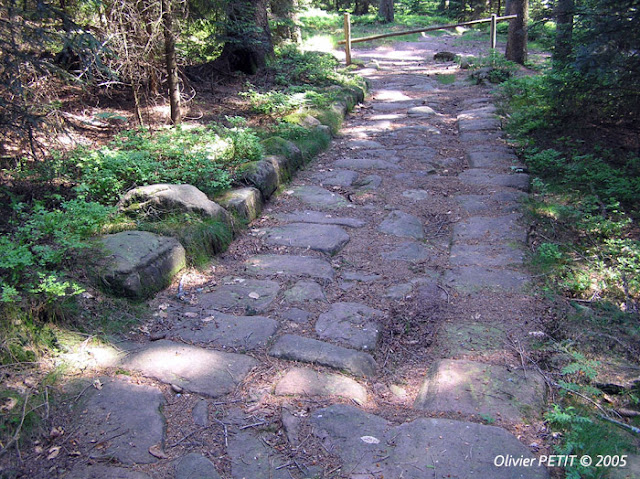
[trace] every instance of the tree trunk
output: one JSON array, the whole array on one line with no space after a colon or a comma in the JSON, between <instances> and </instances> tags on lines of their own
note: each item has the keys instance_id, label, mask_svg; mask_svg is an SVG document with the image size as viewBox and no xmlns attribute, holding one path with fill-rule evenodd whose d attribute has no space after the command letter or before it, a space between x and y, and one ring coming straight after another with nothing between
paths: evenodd
<instances>
[{"instance_id":1,"label":"tree trunk","mask_svg":"<svg viewBox=\"0 0 640 479\"><path fill-rule=\"evenodd\" d=\"M275 20L276 24L274 32L274 41L277 43L292 42L298 44L302 43L301 31L298 22L297 14L298 10L298 0L271 0L271 13Z\"/></svg>"},{"instance_id":2,"label":"tree trunk","mask_svg":"<svg viewBox=\"0 0 640 479\"><path fill-rule=\"evenodd\" d=\"M355 0L354 15L364 15L369 13L370 4L371 0Z\"/></svg>"},{"instance_id":3,"label":"tree trunk","mask_svg":"<svg viewBox=\"0 0 640 479\"><path fill-rule=\"evenodd\" d=\"M175 35L173 29L173 16L171 0L161 0L164 31L165 47L165 58L168 80L169 94L172 124L176 125L181 123L181 104L177 60L175 45Z\"/></svg>"},{"instance_id":4,"label":"tree trunk","mask_svg":"<svg viewBox=\"0 0 640 479\"><path fill-rule=\"evenodd\" d=\"M563 64L567 62L571 56L572 52L573 20L574 9L575 7L574 0L558 0L556 7L556 31L555 46L553 54L553 60L558 64Z\"/></svg>"},{"instance_id":5,"label":"tree trunk","mask_svg":"<svg viewBox=\"0 0 640 479\"><path fill-rule=\"evenodd\" d=\"M508 15L513 14L519 16L515 19L510 21L508 32L508 36L505 57L510 60L523 65L527 59L527 40L528 0L510 0L509 5L510 11L506 11Z\"/></svg>"},{"instance_id":6,"label":"tree trunk","mask_svg":"<svg viewBox=\"0 0 640 479\"><path fill-rule=\"evenodd\" d=\"M267 0L237 0L227 2L227 10L226 41L220 56L215 62L216 67L226 71L239 71L252 75L266 66L266 59L273 54L273 46L267 18Z\"/></svg>"},{"instance_id":7,"label":"tree trunk","mask_svg":"<svg viewBox=\"0 0 640 479\"><path fill-rule=\"evenodd\" d=\"M394 21L394 9L393 0L380 0L379 9L379 14L383 19L385 23L390 23Z\"/></svg>"}]
</instances>

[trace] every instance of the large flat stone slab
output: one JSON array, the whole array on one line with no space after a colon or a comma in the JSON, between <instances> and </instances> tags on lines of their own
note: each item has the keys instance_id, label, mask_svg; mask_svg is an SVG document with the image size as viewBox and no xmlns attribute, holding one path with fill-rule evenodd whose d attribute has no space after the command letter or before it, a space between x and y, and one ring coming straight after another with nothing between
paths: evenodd
<instances>
[{"instance_id":1,"label":"large flat stone slab","mask_svg":"<svg viewBox=\"0 0 640 479\"><path fill-rule=\"evenodd\" d=\"M136 371L165 383L176 385L187 391L213 397L222 396L231 393L257 363L255 359L246 355L214 351L186 345L166 340L159 340L133 352L121 361L120 367Z\"/></svg>"},{"instance_id":2,"label":"large flat stone slab","mask_svg":"<svg viewBox=\"0 0 640 479\"><path fill-rule=\"evenodd\" d=\"M388 252L383 252L381 256L386 260L395 261L420 262L430 258L432 254L427 247L419 243L411 242L402 243L402 244Z\"/></svg>"},{"instance_id":3,"label":"large flat stone slab","mask_svg":"<svg viewBox=\"0 0 640 479\"><path fill-rule=\"evenodd\" d=\"M537 418L544 411L546 386L543 376L532 370L524 371L511 369L501 366L465 360L444 359L432 366L422 386L414 404L415 408L433 413L458 413L471 416L485 415L495 419L520 422L524 420Z\"/></svg>"},{"instance_id":4,"label":"large flat stone slab","mask_svg":"<svg viewBox=\"0 0 640 479\"><path fill-rule=\"evenodd\" d=\"M322 338L347 344L357 349L374 350L376 346L380 332L380 327L376 320L382 316L382 312L359 303L340 302L332 304L329 311L320 315L315 326L317 334Z\"/></svg>"},{"instance_id":5,"label":"large flat stone slab","mask_svg":"<svg viewBox=\"0 0 640 479\"><path fill-rule=\"evenodd\" d=\"M356 407L348 405L333 405L314 412L310 418L314 435L323 442L325 448L341 458L344 477L351 479L388 478L417 479L467 478L488 479L548 479L549 475L544 467L538 467L535 457L515 436L500 428L473 423L444 419L421 418L395 427L382 418L365 412ZM523 457L532 462L530 467L498 467L493 464L497 456Z\"/></svg>"},{"instance_id":6,"label":"large flat stone slab","mask_svg":"<svg viewBox=\"0 0 640 479\"><path fill-rule=\"evenodd\" d=\"M514 270L471 265L458 267L446 271L444 277L445 282L451 286L461 291L473 292L481 290L519 292L524 290L528 283L529 277L525 274Z\"/></svg>"},{"instance_id":7,"label":"large flat stone slab","mask_svg":"<svg viewBox=\"0 0 640 479\"><path fill-rule=\"evenodd\" d=\"M519 222L521 215L517 214L513 214L496 217L476 216L460 222L456 223L453 229L453 235L454 241L461 242L474 242L494 244L501 241L505 242L512 241L526 243L527 231Z\"/></svg>"},{"instance_id":8,"label":"large flat stone slab","mask_svg":"<svg viewBox=\"0 0 640 479\"><path fill-rule=\"evenodd\" d=\"M382 149L385 147L381 143L373 140L359 139L353 139L346 142L346 146L352 149L366 148L367 149Z\"/></svg>"},{"instance_id":9,"label":"large flat stone slab","mask_svg":"<svg viewBox=\"0 0 640 479\"><path fill-rule=\"evenodd\" d=\"M459 266L466 265L489 266L507 267L513 265L522 265L524 258L524 254L523 250L512 246L508 244L482 245L474 245L456 244L452 246L450 256L450 263Z\"/></svg>"},{"instance_id":10,"label":"large flat stone slab","mask_svg":"<svg viewBox=\"0 0 640 479\"><path fill-rule=\"evenodd\" d=\"M380 159L354 158L345 159L335 160L334 165L339 168L350 168L354 169L367 170L371 169L376 170L386 170L399 169L399 166L391 162Z\"/></svg>"},{"instance_id":11,"label":"large flat stone slab","mask_svg":"<svg viewBox=\"0 0 640 479\"><path fill-rule=\"evenodd\" d=\"M293 188L293 195L308 205L322 209L331 209L349 206L350 204L345 198L338 194L337 194L318 186L309 185L311 186L301 186Z\"/></svg>"},{"instance_id":12,"label":"large flat stone slab","mask_svg":"<svg viewBox=\"0 0 640 479\"><path fill-rule=\"evenodd\" d=\"M496 117L497 108L493 105L488 105L484 106L481 106L461 112L458 116L458 120L481 119L495 119Z\"/></svg>"},{"instance_id":13,"label":"large flat stone slab","mask_svg":"<svg viewBox=\"0 0 640 479\"><path fill-rule=\"evenodd\" d=\"M503 328L504 324L475 321L456 321L447 321L442 327L444 334L438 334L438 340L447 351L449 356L457 356L469 353L482 353L489 354L504 350L510 347L507 336Z\"/></svg>"},{"instance_id":14,"label":"large flat stone slab","mask_svg":"<svg viewBox=\"0 0 640 479\"><path fill-rule=\"evenodd\" d=\"M431 194L427 191L422 189L412 189L403 191L402 196L410 199L416 201L424 201L430 198Z\"/></svg>"},{"instance_id":15,"label":"large flat stone slab","mask_svg":"<svg viewBox=\"0 0 640 479\"><path fill-rule=\"evenodd\" d=\"M248 259L245 263L245 267L248 272L254 274L261 276L268 276L275 275L280 276L309 277L323 280L330 281L334 278L334 272L333 268L329 262L321 258L305 256L283 255L259 255Z\"/></svg>"},{"instance_id":16,"label":"large flat stone slab","mask_svg":"<svg viewBox=\"0 0 640 479\"><path fill-rule=\"evenodd\" d=\"M234 479L291 479L286 467L278 468L287 462L270 448L257 436L250 431L244 430L240 430L229 436L228 444L228 453L231 458L231 477Z\"/></svg>"},{"instance_id":17,"label":"large flat stone slab","mask_svg":"<svg viewBox=\"0 0 640 479\"><path fill-rule=\"evenodd\" d=\"M144 473L127 468L114 466L78 464L77 466L73 468L69 474L65 476L65 479L152 479L151 476Z\"/></svg>"},{"instance_id":18,"label":"large flat stone slab","mask_svg":"<svg viewBox=\"0 0 640 479\"><path fill-rule=\"evenodd\" d=\"M408 237L416 239L423 239L425 235L422 221L418 217L406 213L402 211L397 210L391 212L383 221L377 229L381 232L401 237Z\"/></svg>"},{"instance_id":19,"label":"large flat stone slab","mask_svg":"<svg viewBox=\"0 0 640 479\"><path fill-rule=\"evenodd\" d=\"M300 280L284 293L284 296L287 301L293 303L298 302L321 301L326 301L326 297L321 285L313 281Z\"/></svg>"},{"instance_id":20,"label":"large flat stone slab","mask_svg":"<svg viewBox=\"0 0 640 479\"><path fill-rule=\"evenodd\" d=\"M407 110L407 115L412 118L418 118L422 119L427 118L431 118L437 115L437 112L432 108L428 106L418 106L416 107L412 107Z\"/></svg>"},{"instance_id":21,"label":"large flat stone slab","mask_svg":"<svg viewBox=\"0 0 640 479\"><path fill-rule=\"evenodd\" d=\"M191 453L184 456L177 461L175 465L175 479L221 479L213 463L208 459L202 455L197 453Z\"/></svg>"},{"instance_id":22,"label":"large flat stone slab","mask_svg":"<svg viewBox=\"0 0 640 479\"><path fill-rule=\"evenodd\" d=\"M371 355L366 353L305 337L288 334L278 339L269 352L269 355L282 359L318 364L346 371L357 376L374 376L377 366L375 361Z\"/></svg>"},{"instance_id":23,"label":"large flat stone slab","mask_svg":"<svg viewBox=\"0 0 640 479\"><path fill-rule=\"evenodd\" d=\"M375 190L381 186L383 180L381 176L374 174L359 178L353 185L357 189L362 191Z\"/></svg>"},{"instance_id":24,"label":"large flat stone slab","mask_svg":"<svg viewBox=\"0 0 640 479\"><path fill-rule=\"evenodd\" d=\"M279 324L273 319L261 316L235 316L215 311L208 311L202 318L187 321L182 328L172 331L171 336L191 343L205 345L209 344L223 348L228 348L236 350L251 350L266 345L267 341L276 333Z\"/></svg>"},{"instance_id":25,"label":"large flat stone slab","mask_svg":"<svg viewBox=\"0 0 640 479\"><path fill-rule=\"evenodd\" d=\"M332 224L340 226L344 226L354 228L359 228L365 226L366 222L362 220L354 218L334 216L333 214L317 211L312 211L307 210L303 211L296 211L279 215L278 218L284 221L292 222L305 223Z\"/></svg>"},{"instance_id":26,"label":"large flat stone slab","mask_svg":"<svg viewBox=\"0 0 640 479\"><path fill-rule=\"evenodd\" d=\"M98 272L101 283L111 292L133 298L145 298L168 286L175 274L186 266L185 250L176 239L141 231L126 231L100 237L99 243L103 250L104 257Z\"/></svg>"},{"instance_id":27,"label":"large flat stone slab","mask_svg":"<svg viewBox=\"0 0 640 479\"><path fill-rule=\"evenodd\" d=\"M501 148L494 149L471 149L465 153L465 158L471 168L508 168L518 164L518 158L512 151Z\"/></svg>"},{"instance_id":28,"label":"large flat stone slab","mask_svg":"<svg viewBox=\"0 0 640 479\"><path fill-rule=\"evenodd\" d=\"M322 252L326 254L333 255L339 252L349 241L349 236L345 230L339 226L328 224L306 223L292 223L283 226L268 228L264 237L264 241L268 244L304 248Z\"/></svg>"},{"instance_id":29,"label":"large flat stone slab","mask_svg":"<svg viewBox=\"0 0 640 479\"><path fill-rule=\"evenodd\" d=\"M358 173L350 170L334 170L332 171L321 172L312 176L319 182L321 186L337 186L348 187L352 185L359 175Z\"/></svg>"},{"instance_id":30,"label":"large flat stone slab","mask_svg":"<svg viewBox=\"0 0 640 479\"><path fill-rule=\"evenodd\" d=\"M526 193L519 191L504 191L486 195L457 195L456 199L464 210L473 215L479 215L499 212L504 214L513 213L521 209L521 201L527 197Z\"/></svg>"},{"instance_id":31,"label":"large flat stone slab","mask_svg":"<svg viewBox=\"0 0 640 479\"><path fill-rule=\"evenodd\" d=\"M458 129L461 134L470 132L498 130L501 128L501 123L499 119L493 118L460 118L458 121Z\"/></svg>"},{"instance_id":32,"label":"large flat stone slab","mask_svg":"<svg viewBox=\"0 0 640 479\"><path fill-rule=\"evenodd\" d=\"M336 374L321 373L307 368L293 368L287 372L284 376L277 384L275 390L275 394L279 396L299 395L304 396L314 396L329 397L338 396L364 403L367 399L367 394L365 388L353 379Z\"/></svg>"},{"instance_id":33,"label":"large flat stone slab","mask_svg":"<svg viewBox=\"0 0 640 479\"><path fill-rule=\"evenodd\" d=\"M280 289L279 285L276 281L238 278L233 278L221 285L214 291L210 293L206 293L200 296L200 304L204 309L223 310L242 309L247 312L251 313L260 312L266 310L276 298Z\"/></svg>"},{"instance_id":34,"label":"large flat stone slab","mask_svg":"<svg viewBox=\"0 0 640 479\"><path fill-rule=\"evenodd\" d=\"M125 379L113 378L100 378L101 389L90 388L88 397L81 405L77 423L81 425L76 437L82 438L82 444L90 447L89 456L95 459L114 459L123 464L149 464L158 460L147 451L152 446L162 446L164 438L164 418L159 410L165 402L161 391L157 387L132 383ZM79 467L75 477L92 477L96 470L83 473ZM99 477L122 477L115 475L116 470L106 471L112 475ZM138 479L134 474L125 478Z\"/></svg>"},{"instance_id":35,"label":"large flat stone slab","mask_svg":"<svg viewBox=\"0 0 640 479\"><path fill-rule=\"evenodd\" d=\"M522 173L504 174L498 173L494 173L482 168L472 168L461 173L458 177L462 182L469 185L513 188L528 192L530 184L530 178L528 174Z\"/></svg>"}]
</instances>

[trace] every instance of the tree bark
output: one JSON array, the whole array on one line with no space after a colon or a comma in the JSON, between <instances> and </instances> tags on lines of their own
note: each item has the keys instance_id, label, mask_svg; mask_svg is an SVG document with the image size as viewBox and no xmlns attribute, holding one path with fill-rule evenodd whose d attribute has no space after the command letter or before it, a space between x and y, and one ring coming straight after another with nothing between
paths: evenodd
<instances>
[{"instance_id":1,"label":"tree bark","mask_svg":"<svg viewBox=\"0 0 640 479\"><path fill-rule=\"evenodd\" d=\"M267 17L267 0L237 0L227 2L227 23L226 40L220 57L214 62L216 67L226 71L239 71L252 75L266 66L266 59L273 54L273 45Z\"/></svg>"},{"instance_id":2,"label":"tree bark","mask_svg":"<svg viewBox=\"0 0 640 479\"><path fill-rule=\"evenodd\" d=\"M380 0L379 9L379 14L383 19L385 23L390 23L394 21L394 9L393 0Z\"/></svg>"},{"instance_id":3,"label":"tree bark","mask_svg":"<svg viewBox=\"0 0 640 479\"><path fill-rule=\"evenodd\" d=\"M354 15L364 15L369 13L369 11L371 0L355 0Z\"/></svg>"},{"instance_id":4,"label":"tree bark","mask_svg":"<svg viewBox=\"0 0 640 479\"><path fill-rule=\"evenodd\" d=\"M505 57L510 60L523 65L527 59L527 42L528 0L510 0L509 5L510 11L506 11L508 15L514 14L519 16L515 19L510 21L508 32L508 36Z\"/></svg>"},{"instance_id":5,"label":"tree bark","mask_svg":"<svg viewBox=\"0 0 640 479\"><path fill-rule=\"evenodd\" d=\"M573 17L575 5L574 0L557 0L555 16L556 16L556 31L555 46L553 54L553 59L556 64L564 64L570 59L572 52L573 22Z\"/></svg>"},{"instance_id":6,"label":"tree bark","mask_svg":"<svg viewBox=\"0 0 640 479\"><path fill-rule=\"evenodd\" d=\"M175 35L173 29L173 16L171 0L161 0L162 9L165 46L165 59L168 78L168 82L171 116L171 122L175 125L180 124L182 120L180 91L176 51L175 48Z\"/></svg>"},{"instance_id":7,"label":"tree bark","mask_svg":"<svg viewBox=\"0 0 640 479\"><path fill-rule=\"evenodd\" d=\"M299 26L297 17L298 5L298 0L271 0L271 13L276 21L276 26L274 32L274 40L276 43L285 42L292 42L298 44L302 43L301 31Z\"/></svg>"}]
</instances>

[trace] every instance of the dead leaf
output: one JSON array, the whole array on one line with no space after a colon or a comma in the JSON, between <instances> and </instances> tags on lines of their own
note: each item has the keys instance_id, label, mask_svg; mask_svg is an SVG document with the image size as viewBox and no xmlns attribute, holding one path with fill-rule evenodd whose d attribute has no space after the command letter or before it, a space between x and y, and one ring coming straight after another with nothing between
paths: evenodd
<instances>
[{"instance_id":1,"label":"dead leaf","mask_svg":"<svg viewBox=\"0 0 640 479\"><path fill-rule=\"evenodd\" d=\"M48 460L52 460L56 458L59 455L61 448L60 446L56 446L49 449L48 452L49 453L47 457Z\"/></svg>"},{"instance_id":2,"label":"dead leaf","mask_svg":"<svg viewBox=\"0 0 640 479\"><path fill-rule=\"evenodd\" d=\"M256 299L256 300L260 298L260 295L256 292L250 292L248 296L252 299Z\"/></svg>"},{"instance_id":3,"label":"dead leaf","mask_svg":"<svg viewBox=\"0 0 640 479\"><path fill-rule=\"evenodd\" d=\"M184 315L184 317L191 318L196 318L200 315L198 313L192 312L185 312Z\"/></svg>"},{"instance_id":4,"label":"dead leaf","mask_svg":"<svg viewBox=\"0 0 640 479\"><path fill-rule=\"evenodd\" d=\"M167 303L163 303L158 306L158 309L162 310L166 310L169 306L169 304Z\"/></svg>"},{"instance_id":5,"label":"dead leaf","mask_svg":"<svg viewBox=\"0 0 640 479\"><path fill-rule=\"evenodd\" d=\"M54 427L50 432L50 437L52 438L56 438L61 436L64 435L65 432L63 427L59 426L58 427Z\"/></svg>"},{"instance_id":6,"label":"dead leaf","mask_svg":"<svg viewBox=\"0 0 640 479\"><path fill-rule=\"evenodd\" d=\"M201 319L202 322L209 322L215 320L215 318L212 314L212 316L209 316Z\"/></svg>"},{"instance_id":7,"label":"dead leaf","mask_svg":"<svg viewBox=\"0 0 640 479\"><path fill-rule=\"evenodd\" d=\"M155 457L161 459L166 459L168 456L166 454L159 445L154 445L149 448L149 453Z\"/></svg>"},{"instance_id":8,"label":"dead leaf","mask_svg":"<svg viewBox=\"0 0 640 479\"><path fill-rule=\"evenodd\" d=\"M97 390L101 390L103 388L103 384L99 379L95 379L93 382L93 387L97 389Z\"/></svg>"}]
</instances>

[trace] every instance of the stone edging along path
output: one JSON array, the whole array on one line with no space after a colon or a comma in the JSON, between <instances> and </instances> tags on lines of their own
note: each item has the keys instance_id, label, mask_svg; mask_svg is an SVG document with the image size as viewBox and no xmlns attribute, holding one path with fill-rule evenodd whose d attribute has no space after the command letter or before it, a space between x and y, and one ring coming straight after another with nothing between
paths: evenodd
<instances>
[{"instance_id":1,"label":"stone edging along path","mask_svg":"<svg viewBox=\"0 0 640 479\"><path fill-rule=\"evenodd\" d=\"M220 222L232 234L238 232L241 224L249 223L258 217L264 205L278 189L287 183L300 168L309 160L295 143L279 137L270 137L261 142L268 155L264 159L246 164L240 180L248 186L231 189L219 195L214 202L204 193L191 185L158 184L138 187L126 193L119 203L119 209L134 216L138 213L159 217L169 214L189 213ZM134 230L102 236L99 243L107 260L98 261L94 275L100 286L112 293L131 298L141 299L149 297L168 286L175 275L186 266L185 248L178 240L148 232ZM353 107L364 100L365 90L359 86L340 89L339 99L327 109L331 114L343 120ZM308 128L319 143L329 142L332 137L331 128L309 114L300 120Z\"/></svg>"},{"instance_id":2,"label":"stone edging along path","mask_svg":"<svg viewBox=\"0 0 640 479\"><path fill-rule=\"evenodd\" d=\"M453 66L424 61L435 53L423 44L405 43L390 52L369 52L381 67L362 72L372 84L372 96L349 119L331 148L295 177L218 260L213 270L180 300L168 290L151 303L161 312L148 321L135 341L123 343L117 356L101 366L110 366L79 399L67 423L66 452L54 460L33 463L32 477L157 479L366 478L548 478L550 473L535 460L544 426L539 420L545 404L545 380L523 362L517 351L537 328L541 305L528 290L529 278L522 265L527 232L518 201L527 194L528 178L517 170L517 159L505 145L488 91L459 79L451 85L437 82L437 74L454 72ZM498 467L511 456L529 463Z\"/></svg>"}]
</instances>

